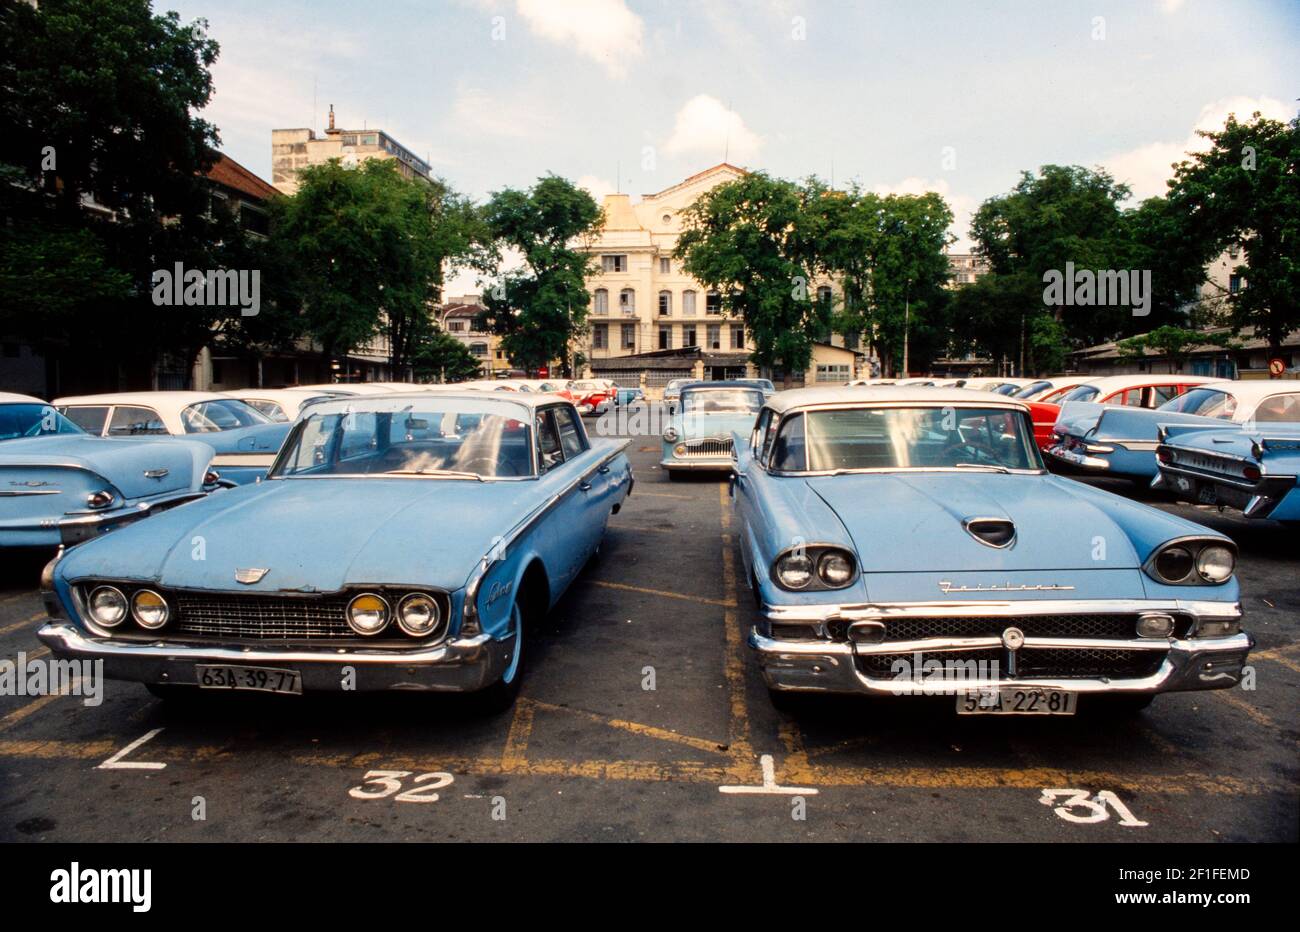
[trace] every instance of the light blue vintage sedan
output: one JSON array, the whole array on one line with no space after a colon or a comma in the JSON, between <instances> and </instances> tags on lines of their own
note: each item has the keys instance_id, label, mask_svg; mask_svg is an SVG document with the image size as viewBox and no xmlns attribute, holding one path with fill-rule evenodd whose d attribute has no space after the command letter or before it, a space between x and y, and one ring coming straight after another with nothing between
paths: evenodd
<instances>
[{"instance_id":1,"label":"light blue vintage sedan","mask_svg":"<svg viewBox=\"0 0 1300 932\"><path fill-rule=\"evenodd\" d=\"M91 437L41 399L0 392L0 547L50 547L74 544L216 490L218 476L208 468L214 452L207 446L196 442L112 441Z\"/></svg>"},{"instance_id":2,"label":"light blue vintage sedan","mask_svg":"<svg viewBox=\"0 0 1300 932\"><path fill-rule=\"evenodd\" d=\"M347 398L313 405L298 419L266 480L225 492L70 551L47 567L44 584L50 620L38 634L58 657L103 660L105 676L142 682L164 696L189 687L279 692L370 690L483 691L486 703L499 708L512 702L522 675L524 630L550 610L601 543L608 519L630 494L633 479L622 441L589 438L573 405L555 396L449 391Z\"/></svg>"},{"instance_id":3,"label":"light blue vintage sedan","mask_svg":"<svg viewBox=\"0 0 1300 932\"><path fill-rule=\"evenodd\" d=\"M752 427L756 416L764 401L764 394L760 386L731 381L687 383L681 387L679 403L662 435L663 457L660 464L674 480L687 471L730 471L732 463L732 436L736 431L746 435Z\"/></svg>"},{"instance_id":4,"label":"light blue vintage sedan","mask_svg":"<svg viewBox=\"0 0 1300 932\"><path fill-rule=\"evenodd\" d=\"M1054 428L1052 441L1045 453L1068 471L1129 479L1142 487L1150 484L1157 474L1156 452L1161 425L1177 426L1180 431L1211 429L1259 421L1271 423L1285 419L1300 420L1300 385L1281 381L1224 381L1196 385L1154 409L1073 401L1063 404Z\"/></svg>"},{"instance_id":5,"label":"light blue vintage sedan","mask_svg":"<svg viewBox=\"0 0 1300 932\"><path fill-rule=\"evenodd\" d=\"M1209 428L1192 425L1162 425L1156 456L1160 473L1152 487L1167 490L1180 500L1237 509L1247 518L1270 519L1300 526L1300 390L1274 394L1256 409L1254 418L1244 423ZM1288 384L1274 382L1275 387Z\"/></svg>"},{"instance_id":6,"label":"light blue vintage sedan","mask_svg":"<svg viewBox=\"0 0 1300 932\"><path fill-rule=\"evenodd\" d=\"M1085 705L1140 708L1159 692L1227 688L1237 683L1253 641L1241 628L1235 545L1224 534L1043 470L1027 406L1013 399L960 389L897 388L803 389L778 394L763 408L748 442L738 436L733 490L743 564L763 617L749 637L768 686L779 700L786 692L873 693L885 695L956 694L957 712L1071 714L1083 695Z\"/></svg>"}]
</instances>

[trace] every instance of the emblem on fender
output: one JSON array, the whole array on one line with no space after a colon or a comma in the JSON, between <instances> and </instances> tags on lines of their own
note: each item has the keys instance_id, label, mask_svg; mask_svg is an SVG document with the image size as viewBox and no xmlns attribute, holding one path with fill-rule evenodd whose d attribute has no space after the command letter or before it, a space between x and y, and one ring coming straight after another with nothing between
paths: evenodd
<instances>
[{"instance_id":1,"label":"emblem on fender","mask_svg":"<svg viewBox=\"0 0 1300 932\"><path fill-rule=\"evenodd\" d=\"M512 591L513 583L504 583L496 582L491 585L485 604L490 605L501 598L508 595Z\"/></svg>"},{"instance_id":2,"label":"emblem on fender","mask_svg":"<svg viewBox=\"0 0 1300 932\"><path fill-rule=\"evenodd\" d=\"M1012 585L1009 581L1002 585L985 586L981 584L974 586L961 585L955 586L949 581L938 581L938 586L944 594L966 592L995 592L1044 591L1061 591L1072 590L1076 587L1069 585L1045 584L1025 585L1027 584Z\"/></svg>"},{"instance_id":3,"label":"emblem on fender","mask_svg":"<svg viewBox=\"0 0 1300 932\"><path fill-rule=\"evenodd\" d=\"M244 568L235 570L235 580L242 584L254 584L260 581L269 572L269 568Z\"/></svg>"}]
</instances>

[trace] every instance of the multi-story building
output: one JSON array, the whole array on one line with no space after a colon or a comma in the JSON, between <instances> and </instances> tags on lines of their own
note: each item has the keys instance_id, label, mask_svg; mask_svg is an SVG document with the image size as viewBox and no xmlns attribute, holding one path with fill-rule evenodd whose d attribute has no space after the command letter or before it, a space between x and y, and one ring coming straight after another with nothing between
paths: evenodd
<instances>
[{"instance_id":1,"label":"multi-story building","mask_svg":"<svg viewBox=\"0 0 1300 932\"><path fill-rule=\"evenodd\" d=\"M989 271L989 264L985 258L973 253L949 253L947 255L952 276L949 283L952 288L972 283Z\"/></svg>"},{"instance_id":2,"label":"multi-story building","mask_svg":"<svg viewBox=\"0 0 1300 932\"><path fill-rule=\"evenodd\" d=\"M584 248L599 262L599 269L586 283L593 300L589 312L590 331L586 343L579 348L594 376L644 384L652 393L673 378L693 377L715 379L758 376L749 358L753 347L742 321L725 316L720 295L707 289L686 273L673 255L682 227L682 214L696 199L715 186L743 177L745 170L723 162L662 191L645 195L635 205L628 194L609 194L604 199L605 224L599 235ZM819 342L808 381L845 381L855 376L857 354L853 349ZM816 285L819 295L830 298L830 282Z\"/></svg>"},{"instance_id":3,"label":"multi-story building","mask_svg":"<svg viewBox=\"0 0 1300 932\"><path fill-rule=\"evenodd\" d=\"M431 180L430 166L385 132L377 129L347 130L335 128L334 108L330 106L328 127L323 137L318 137L311 128L272 129L272 166L273 184L281 193L292 195L298 188L298 173L304 168L325 163L332 159L338 159L345 165L354 165L369 159L396 160L402 176Z\"/></svg>"},{"instance_id":4,"label":"multi-story building","mask_svg":"<svg viewBox=\"0 0 1300 932\"><path fill-rule=\"evenodd\" d=\"M500 336L489 330L481 329L478 322L485 310L479 294L456 297L449 297L446 303L435 308L435 316L441 328L464 345L481 364L481 372L484 377L492 377L499 373L510 371L510 364L501 345Z\"/></svg>"}]
</instances>

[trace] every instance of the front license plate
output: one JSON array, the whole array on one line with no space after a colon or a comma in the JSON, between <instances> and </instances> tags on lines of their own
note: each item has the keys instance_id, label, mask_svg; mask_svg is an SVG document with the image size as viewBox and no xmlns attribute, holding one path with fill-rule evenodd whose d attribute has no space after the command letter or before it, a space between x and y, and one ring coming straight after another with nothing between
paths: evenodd
<instances>
[{"instance_id":1,"label":"front license plate","mask_svg":"<svg viewBox=\"0 0 1300 932\"><path fill-rule=\"evenodd\" d=\"M298 695L302 692L300 675L297 671L273 668L230 665L195 665L197 683L201 688L249 690Z\"/></svg>"},{"instance_id":2,"label":"front license plate","mask_svg":"<svg viewBox=\"0 0 1300 932\"><path fill-rule=\"evenodd\" d=\"M1217 489L1212 485L1202 484L1197 491L1197 499L1199 503L1212 505L1217 503Z\"/></svg>"},{"instance_id":3,"label":"front license plate","mask_svg":"<svg viewBox=\"0 0 1300 932\"><path fill-rule=\"evenodd\" d=\"M1072 715L1076 713L1077 693L1053 689L1025 688L1004 688L970 692L957 696L956 709L959 715L974 715L983 714Z\"/></svg>"}]
</instances>

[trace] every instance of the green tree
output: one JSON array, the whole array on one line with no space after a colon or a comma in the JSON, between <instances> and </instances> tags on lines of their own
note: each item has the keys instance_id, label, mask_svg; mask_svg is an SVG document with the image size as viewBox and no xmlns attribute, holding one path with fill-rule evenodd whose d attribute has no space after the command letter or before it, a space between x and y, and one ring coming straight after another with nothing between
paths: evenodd
<instances>
[{"instance_id":1,"label":"green tree","mask_svg":"<svg viewBox=\"0 0 1300 932\"><path fill-rule=\"evenodd\" d=\"M684 228L675 251L687 274L721 295L724 314L742 319L754 342L753 361L762 368L782 367L787 387L793 372L805 371L811 363L812 345L827 328L829 311L810 298L812 230L807 227L807 204L818 193L791 182L755 172L707 191L684 212Z\"/></svg>"},{"instance_id":2,"label":"green tree","mask_svg":"<svg viewBox=\"0 0 1300 932\"><path fill-rule=\"evenodd\" d=\"M1240 246L1244 261L1233 271L1246 277L1248 286L1229 296L1229 324L1236 333L1249 325L1267 340L1271 356L1280 355L1283 339L1300 328L1300 117L1287 124L1264 118L1257 112L1244 124L1230 114L1222 130L1199 132L1213 145L1177 165L1168 194L1169 211L1176 219L1175 236L1191 252L1188 264L1200 269L1228 246Z\"/></svg>"},{"instance_id":3,"label":"green tree","mask_svg":"<svg viewBox=\"0 0 1300 932\"><path fill-rule=\"evenodd\" d=\"M277 201L273 210L272 237L280 271L293 277L284 289L301 307L305 331L320 342L326 355L344 354L364 345L382 332L388 339L391 366L397 373L407 366L415 349L431 335L430 308L440 293L444 264L469 256L479 222L471 206L442 183L403 178L391 160L369 160L352 169L333 161L302 170L296 195Z\"/></svg>"},{"instance_id":4,"label":"green tree","mask_svg":"<svg viewBox=\"0 0 1300 932\"><path fill-rule=\"evenodd\" d=\"M533 370L559 359L566 374L572 374L570 355L572 341L585 330L590 298L584 281L595 270L591 257L576 246L596 233L603 220L602 211L590 194L566 179L548 174L528 190L506 189L492 193L480 213L491 241L479 254L478 265L484 272L501 275L499 285L487 292L482 323L502 335L502 346L512 363ZM522 268L497 273L506 250L522 258Z\"/></svg>"},{"instance_id":5,"label":"green tree","mask_svg":"<svg viewBox=\"0 0 1300 932\"><path fill-rule=\"evenodd\" d=\"M481 376L481 364L463 343L441 330L435 329L417 345L411 357L412 366L418 381L428 381L435 378L448 383L465 381Z\"/></svg>"}]
</instances>

